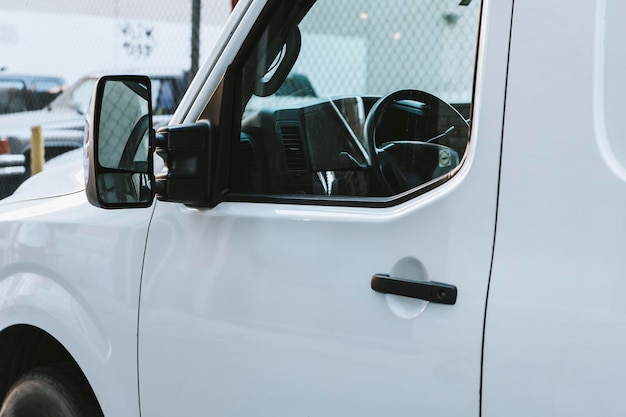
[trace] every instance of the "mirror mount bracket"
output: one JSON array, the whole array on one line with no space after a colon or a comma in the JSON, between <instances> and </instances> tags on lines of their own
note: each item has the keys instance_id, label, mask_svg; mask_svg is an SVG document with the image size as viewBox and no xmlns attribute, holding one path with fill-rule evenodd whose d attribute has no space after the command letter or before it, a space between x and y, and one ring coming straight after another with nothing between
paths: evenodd
<instances>
[{"instance_id":1,"label":"mirror mount bracket","mask_svg":"<svg viewBox=\"0 0 626 417\"><path fill-rule=\"evenodd\" d=\"M164 161L167 169L155 177L155 190L157 199L161 201L178 202L191 206L206 207L213 207L219 203L221 195L212 187L210 182L212 174L216 174L217 141L212 133L213 129L212 125L206 121L175 126L162 127L155 134L154 141L155 151Z\"/></svg>"}]
</instances>

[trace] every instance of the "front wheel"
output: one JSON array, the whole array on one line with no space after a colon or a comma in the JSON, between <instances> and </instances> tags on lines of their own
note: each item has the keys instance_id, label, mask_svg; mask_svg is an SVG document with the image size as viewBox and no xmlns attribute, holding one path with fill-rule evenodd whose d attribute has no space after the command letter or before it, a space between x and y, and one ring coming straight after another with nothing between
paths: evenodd
<instances>
[{"instance_id":1,"label":"front wheel","mask_svg":"<svg viewBox=\"0 0 626 417\"><path fill-rule=\"evenodd\" d=\"M72 368L61 368L46 367L34 369L22 376L11 388L4 399L0 413L0 417L103 417L102 413L93 394L81 372Z\"/></svg>"}]
</instances>

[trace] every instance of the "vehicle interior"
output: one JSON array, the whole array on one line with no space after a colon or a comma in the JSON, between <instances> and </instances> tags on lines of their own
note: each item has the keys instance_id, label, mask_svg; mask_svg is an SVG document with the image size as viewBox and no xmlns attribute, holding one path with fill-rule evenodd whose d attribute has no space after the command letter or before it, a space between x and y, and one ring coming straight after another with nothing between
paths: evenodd
<instances>
[{"instance_id":1,"label":"vehicle interior","mask_svg":"<svg viewBox=\"0 0 626 417\"><path fill-rule=\"evenodd\" d=\"M239 169L231 180L231 190L237 193L271 195L304 195L332 197L386 197L399 195L431 183L446 180L461 162L469 140L469 122L453 106L428 92L419 90L409 83L405 88L388 91L384 94L352 94L318 95L316 83L296 64L306 48L301 32L302 20L325 1L299 1L297 6L276 5L253 44L249 46L238 76L243 107L240 125L239 141L234 147Z\"/></svg>"}]
</instances>

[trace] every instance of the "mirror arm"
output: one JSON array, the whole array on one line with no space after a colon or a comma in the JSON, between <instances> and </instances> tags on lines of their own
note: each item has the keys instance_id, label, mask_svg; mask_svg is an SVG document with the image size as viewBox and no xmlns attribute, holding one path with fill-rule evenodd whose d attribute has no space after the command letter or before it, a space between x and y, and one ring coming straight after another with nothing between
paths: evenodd
<instances>
[{"instance_id":1,"label":"mirror arm","mask_svg":"<svg viewBox=\"0 0 626 417\"><path fill-rule=\"evenodd\" d=\"M160 128L154 135L155 151L164 161L167 168L164 172L157 174L155 180L155 190L157 199L162 201L177 202L192 206L209 207L214 207L219 201L214 195L210 186L210 173L215 172L212 159L216 157L215 141L211 134L212 128L210 122L198 122L190 124Z\"/></svg>"}]
</instances>

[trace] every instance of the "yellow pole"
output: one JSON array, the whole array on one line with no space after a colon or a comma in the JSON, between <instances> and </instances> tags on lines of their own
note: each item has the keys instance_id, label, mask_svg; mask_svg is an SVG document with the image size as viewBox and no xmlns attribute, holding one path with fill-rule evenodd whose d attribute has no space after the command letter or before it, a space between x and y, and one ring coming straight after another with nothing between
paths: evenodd
<instances>
[{"instance_id":1,"label":"yellow pole","mask_svg":"<svg viewBox=\"0 0 626 417\"><path fill-rule=\"evenodd\" d=\"M33 126L31 129L31 172L31 176L36 174L42 171L45 158L44 146L44 142L42 130L41 126Z\"/></svg>"}]
</instances>

